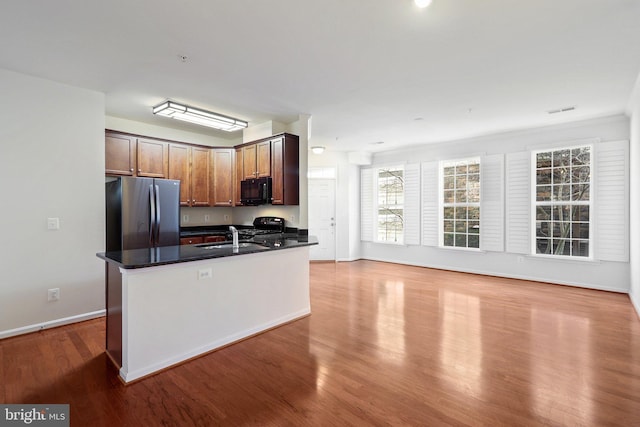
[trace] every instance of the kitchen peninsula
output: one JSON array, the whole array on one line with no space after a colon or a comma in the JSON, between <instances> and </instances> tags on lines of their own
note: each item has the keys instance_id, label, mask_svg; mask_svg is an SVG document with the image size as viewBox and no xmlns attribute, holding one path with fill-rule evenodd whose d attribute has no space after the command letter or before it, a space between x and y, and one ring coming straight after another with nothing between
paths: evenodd
<instances>
[{"instance_id":1,"label":"kitchen peninsula","mask_svg":"<svg viewBox=\"0 0 640 427\"><path fill-rule=\"evenodd\" d=\"M208 352L310 314L309 285L309 246L317 244L316 237L283 234L242 242L235 250L231 244L218 243L159 247L99 253L98 257L106 261L107 353L119 369L119 374L125 383L139 379Z\"/></svg>"}]
</instances>

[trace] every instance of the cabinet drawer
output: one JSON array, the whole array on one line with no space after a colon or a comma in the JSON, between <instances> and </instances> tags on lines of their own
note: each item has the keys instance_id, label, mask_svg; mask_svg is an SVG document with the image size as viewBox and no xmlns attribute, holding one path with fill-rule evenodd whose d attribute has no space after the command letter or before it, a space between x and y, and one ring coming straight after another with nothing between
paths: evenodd
<instances>
[{"instance_id":1,"label":"cabinet drawer","mask_svg":"<svg viewBox=\"0 0 640 427\"><path fill-rule=\"evenodd\" d=\"M183 245L193 244L204 243L204 238L201 236L197 236L195 237L188 237L180 238L180 244Z\"/></svg>"}]
</instances>

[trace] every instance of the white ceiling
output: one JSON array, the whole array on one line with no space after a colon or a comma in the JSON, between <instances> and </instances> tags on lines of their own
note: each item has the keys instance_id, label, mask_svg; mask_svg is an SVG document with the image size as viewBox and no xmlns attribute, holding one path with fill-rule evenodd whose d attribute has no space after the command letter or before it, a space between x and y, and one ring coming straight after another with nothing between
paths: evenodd
<instances>
[{"instance_id":1,"label":"white ceiling","mask_svg":"<svg viewBox=\"0 0 640 427\"><path fill-rule=\"evenodd\" d=\"M28 1L4 1L0 9L0 67L106 93L107 115L216 135L221 133L151 115L151 107L167 98L236 117L258 124L270 120L290 122L300 114L312 114L312 145L326 145L329 149L377 151L413 144L428 143L623 113L640 69L640 0L435 0L428 9L417 9L411 0L107 0L32 0ZM575 111L551 115L546 111L576 105Z\"/></svg>"}]
</instances>

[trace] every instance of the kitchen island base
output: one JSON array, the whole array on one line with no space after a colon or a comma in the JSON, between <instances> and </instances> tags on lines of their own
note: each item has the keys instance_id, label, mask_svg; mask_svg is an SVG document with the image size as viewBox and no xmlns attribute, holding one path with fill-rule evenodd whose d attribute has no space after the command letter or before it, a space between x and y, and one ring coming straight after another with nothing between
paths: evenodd
<instances>
[{"instance_id":1,"label":"kitchen island base","mask_svg":"<svg viewBox=\"0 0 640 427\"><path fill-rule=\"evenodd\" d=\"M127 269L108 263L106 270L107 278L107 353L118 366L120 376L126 384L198 356L310 314L309 283L309 247L305 246L285 250L260 252L238 256L211 259L143 268Z\"/></svg>"}]
</instances>

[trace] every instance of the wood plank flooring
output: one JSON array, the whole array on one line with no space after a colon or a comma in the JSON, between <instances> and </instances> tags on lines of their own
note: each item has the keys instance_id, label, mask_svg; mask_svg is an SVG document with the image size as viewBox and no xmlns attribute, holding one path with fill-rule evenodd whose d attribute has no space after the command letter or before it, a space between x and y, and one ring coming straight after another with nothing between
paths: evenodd
<instances>
[{"instance_id":1,"label":"wood plank flooring","mask_svg":"<svg viewBox=\"0 0 640 427\"><path fill-rule=\"evenodd\" d=\"M99 319L0 341L0 403L70 403L72 426L328 426L366 425L395 426L640 426L640 322L627 295L553 285L367 261L348 263L320 263L311 265L311 293L312 315L125 387L104 353L105 320Z\"/></svg>"}]
</instances>

